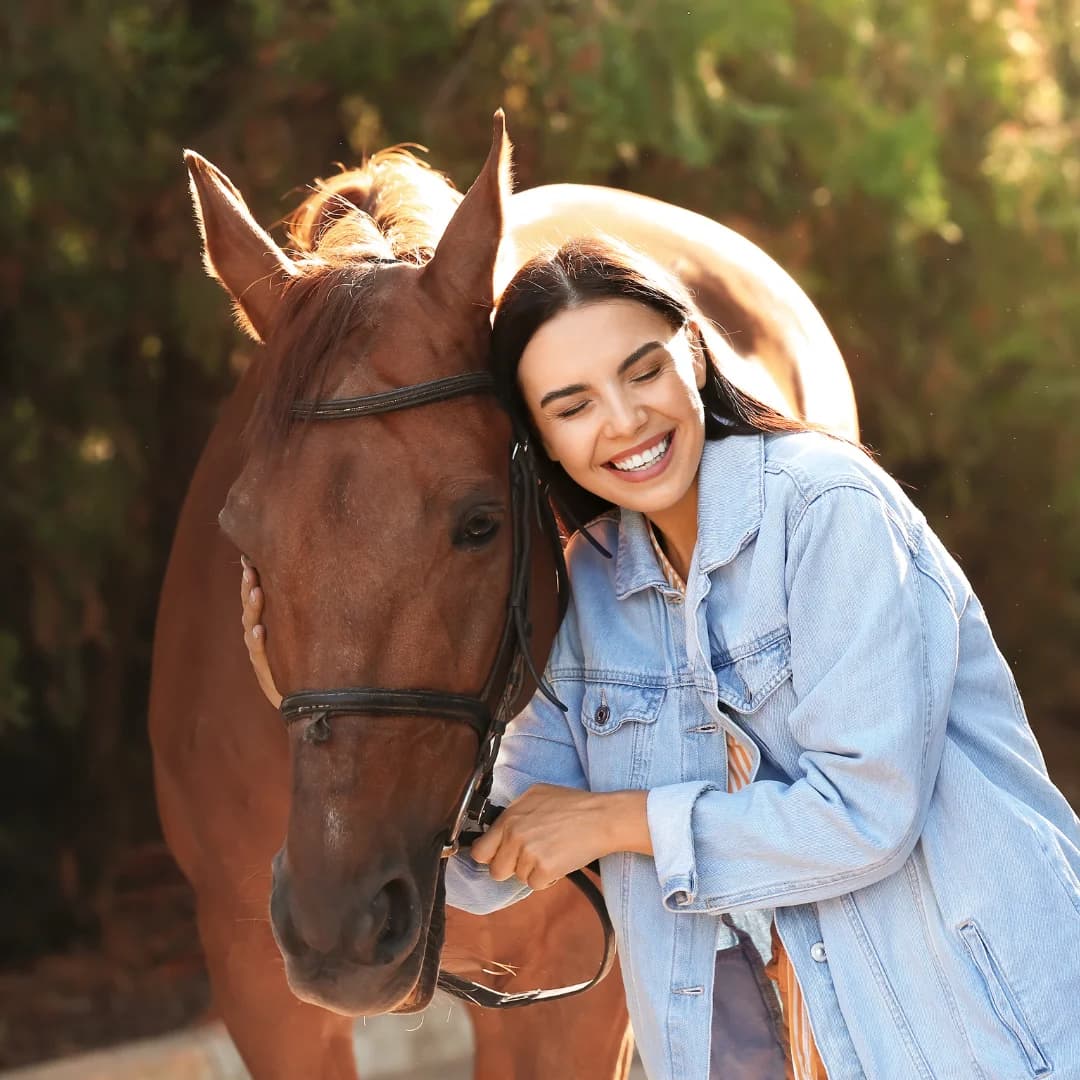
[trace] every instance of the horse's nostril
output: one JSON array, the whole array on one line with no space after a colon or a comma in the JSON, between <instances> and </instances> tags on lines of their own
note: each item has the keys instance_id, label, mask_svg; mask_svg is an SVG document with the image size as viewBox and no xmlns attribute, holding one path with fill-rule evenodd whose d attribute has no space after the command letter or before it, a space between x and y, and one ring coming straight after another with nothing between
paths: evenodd
<instances>
[{"instance_id":1,"label":"horse's nostril","mask_svg":"<svg viewBox=\"0 0 1080 1080\"><path fill-rule=\"evenodd\" d=\"M394 877L379 887L373 896L356 887L333 892L298 893L275 862L275 886L271 893L271 919L277 940L286 959L302 965L304 970L327 970L326 965L342 962L362 966L392 967L405 960L419 939L422 912L418 889L409 876Z\"/></svg>"},{"instance_id":2,"label":"horse's nostril","mask_svg":"<svg viewBox=\"0 0 1080 1080\"><path fill-rule=\"evenodd\" d=\"M396 962L412 947L419 917L419 907L415 889L407 879L397 878L388 881L375 899L373 907L376 936L374 953L377 962L387 964Z\"/></svg>"},{"instance_id":3,"label":"horse's nostril","mask_svg":"<svg viewBox=\"0 0 1080 1080\"><path fill-rule=\"evenodd\" d=\"M276 931L281 945L287 954L295 956L300 956L310 951L307 945L299 934L291 915L287 913L284 917L276 926Z\"/></svg>"}]
</instances>

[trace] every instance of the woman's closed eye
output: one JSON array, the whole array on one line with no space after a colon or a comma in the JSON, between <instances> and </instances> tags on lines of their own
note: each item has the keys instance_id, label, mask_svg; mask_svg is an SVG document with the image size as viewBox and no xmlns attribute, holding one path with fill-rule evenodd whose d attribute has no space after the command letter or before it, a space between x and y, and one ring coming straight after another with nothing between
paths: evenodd
<instances>
[{"instance_id":1,"label":"woman's closed eye","mask_svg":"<svg viewBox=\"0 0 1080 1080\"><path fill-rule=\"evenodd\" d=\"M662 360L658 362L654 360L647 365L641 365L644 370L636 370L627 377L629 382L635 384L643 384L653 381L665 371L666 363ZM590 403L590 399L576 401L565 406L554 414L555 418L559 420L568 420L581 414Z\"/></svg>"},{"instance_id":2,"label":"woman's closed eye","mask_svg":"<svg viewBox=\"0 0 1080 1080\"><path fill-rule=\"evenodd\" d=\"M587 405L589 401L579 401L562 409L555 414L557 419L569 419L577 415L583 411Z\"/></svg>"},{"instance_id":3,"label":"woman's closed eye","mask_svg":"<svg viewBox=\"0 0 1080 1080\"><path fill-rule=\"evenodd\" d=\"M635 383L644 383L656 378L662 372L663 368L663 364L657 364L644 371L632 376L631 381Z\"/></svg>"}]
</instances>

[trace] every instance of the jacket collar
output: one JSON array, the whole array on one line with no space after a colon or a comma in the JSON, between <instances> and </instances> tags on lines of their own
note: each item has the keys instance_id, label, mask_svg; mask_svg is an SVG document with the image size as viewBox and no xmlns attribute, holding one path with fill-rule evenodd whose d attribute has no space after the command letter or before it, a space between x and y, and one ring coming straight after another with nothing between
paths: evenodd
<instances>
[{"instance_id":1,"label":"jacket collar","mask_svg":"<svg viewBox=\"0 0 1080 1080\"><path fill-rule=\"evenodd\" d=\"M764 436L756 435L730 435L718 440L706 440L699 470L698 499L698 535L688 587L696 571L707 574L732 560L759 529L764 507ZM670 588L659 565L650 540L648 523L644 514L623 509L620 513L615 571L615 596L622 599L646 587Z\"/></svg>"}]
</instances>

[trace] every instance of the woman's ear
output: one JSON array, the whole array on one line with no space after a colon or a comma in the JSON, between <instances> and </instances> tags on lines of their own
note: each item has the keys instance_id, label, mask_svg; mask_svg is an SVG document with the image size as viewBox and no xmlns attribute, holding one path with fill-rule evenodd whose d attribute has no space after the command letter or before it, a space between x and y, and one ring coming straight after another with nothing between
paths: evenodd
<instances>
[{"instance_id":1,"label":"woman's ear","mask_svg":"<svg viewBox=\"0 0 1080 1080\"><path fill-rule=\"evenodd\" d=\"M694 320L690 320L687 325L687 333L692 355L692 360L696 385L699 390L704 389L706 383L708 364L707 360L708 352L701 326Z\"/></svg>"}]
</instances>

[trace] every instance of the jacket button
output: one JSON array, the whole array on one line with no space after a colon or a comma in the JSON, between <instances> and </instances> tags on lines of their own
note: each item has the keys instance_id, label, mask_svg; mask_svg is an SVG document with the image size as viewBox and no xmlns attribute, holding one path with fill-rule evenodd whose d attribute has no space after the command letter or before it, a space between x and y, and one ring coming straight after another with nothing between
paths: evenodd
<instances>
[{"instance_id":1,"label":"jacket button","mask_svg":"<svg viewBox=\"0 0 1080 1080\"><path fill-rule=\"evenodd\" d=\"M827 958L826 948L822 942L817 942L811 946L810 951L811 958L815 961L819 963L825 962Z\"/></svg>"},{"instance_id":2,"label":"jacket button","mask_svg":"<svg viewBox=\"0 0 1080 1080\"><path fill-rule=\"evenodd\" d=\"M601 704L595 711L594 718L597 723L602 725L607 723L610 718L610 708L605 704Z\"/></svg>"}]
</instances>

